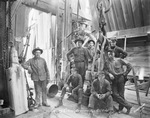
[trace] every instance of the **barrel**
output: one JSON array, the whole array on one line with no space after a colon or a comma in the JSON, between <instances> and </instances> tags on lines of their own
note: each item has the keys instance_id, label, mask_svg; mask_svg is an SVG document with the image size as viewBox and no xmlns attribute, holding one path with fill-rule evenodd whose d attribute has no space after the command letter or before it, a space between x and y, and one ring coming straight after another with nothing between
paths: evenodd
<instances>
[{"instance_id":1,"label":"barrel","mask_svg":"<svg viewBox=\"0 0 150 118\"><path fill-rule=\"evenodd\" d=\"M56 84L50 83L47 85L47 96L50 98L56 97L55 96L58 92L58 86Z\"/></svg>"}]
</instances>

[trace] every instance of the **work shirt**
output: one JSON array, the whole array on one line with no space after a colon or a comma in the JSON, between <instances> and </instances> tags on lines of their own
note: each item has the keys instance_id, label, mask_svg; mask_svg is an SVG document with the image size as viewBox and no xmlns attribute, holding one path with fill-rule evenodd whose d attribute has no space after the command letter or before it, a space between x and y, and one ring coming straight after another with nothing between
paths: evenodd
<instances>
[{"instance_id":1,"label":"work shirt","mask_svg":"<svg viewBox=\"0 0 150 118\"><path fill-rule=\"evenodd\" d=\"M73 54L74 56L74 61L77 62L86 62L87 64L88 60L88 54L87 49L86 49L82 47L74 47L74 48L70 50L67 54L67 58L69 59L69 55Z\"/></svg>"},{"instance_id":2,"label":"work shirt","mask_svg":"<svg viewBox=\"0 0 150 118\"><path fill-rule=\"evenodd\" d=\"M41 81L45 80L49 80L50 79L49 74L49 72L45 59L40 57L41 58L37 58L33 57L35 58L30 59L26 62L23 64L23 67L28 70L29 66L30 67L32 71L31 74L31 78L33 81L37 81L41 80Z\"/></svg>"},{"instance_id":3,"label":"work shirt","mask_svg":"<svg viewBox=\"0 0 150 118\"><path fill-rule=\"evenodd\" d=\"M118 58L113 58L115 59L111 62L107 61L106 64L106 70L110 73L115 76L115 75L123 73L122 74L124 73L124 75L126 75L130 72L131 68L131 65L129 63L122 59ZM125 72L123 66L126 66L126 70Z\"/></svg>"},{"instance_id":4,"label":"work shirt","mask_svg":"<svg viewBox=\"0 0 150 118\"><path fill-rule=\"evenodd\" d=\"M71 84L73 88L76 88L77 89L82 87L82 79L81 75L77 73L78 74L71 74L68 79L67 82L68 86L69 85Z\"/></svg>"},{"instance_id":5,"label":"work shirt","mask_svg":"<svg viewBox=\"0 0 150 118\"><path fill-rule=\"evenodd\" d=\"M93 95L100 94L105 94L107 98L111 93L111 89L109 81L108 81L105 79L103 83L102 87L100 87L100 81L97 79L95 79L92 84L91 91L91 92Z\"/></svg>"},{"instance_id":6,"label":"work shirt","mask_svg":"<svg viewBox=\"0 0 150 118\"><path fill-rule=\"evenodd\" d=\"M91 57L91 56L94 57L95 53L95 48L93 47L89 48L86 49L89 51L90 56L89 57Z\"/></svg>"},{"instance_id":7,"label":"work shirt","mask_svg":"<svg viewBox=\"0 0 150 118\"><path fill-rule=\"evenodd\" d=\"M121 48L117 46L116 46L113 48L110 49L113 50L115 54L115 57L118 58L126 58L127 56L127 52L125 51Z\"/></svg>"}]
</instances>

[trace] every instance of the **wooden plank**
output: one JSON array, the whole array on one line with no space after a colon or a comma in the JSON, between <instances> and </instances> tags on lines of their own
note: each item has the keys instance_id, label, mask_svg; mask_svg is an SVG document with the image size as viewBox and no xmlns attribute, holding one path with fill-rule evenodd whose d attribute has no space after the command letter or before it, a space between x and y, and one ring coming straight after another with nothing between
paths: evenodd
<instances>
[{"instance_id":1,"label":"wooden plank","mask_svg":"<svg viewBox=\"0 0 150 118\"><path fill-rule=\"evenodd\" d=\"M126 27L128 29L135 27L134 26L133 22L132 17L130 17L131 14L127 11L129 11L127 6L127 2L129 1L126 0L120 0L122 8L125 21Z\"/></svg>"},{"instance_id":2,"label":"wooden plank","mask_svg":"<svg viewBox=\"0 0 150 118\"><path fill-rule=\"evenodd\" d=\"M143 15L144 22L144 26L149 25L150 25L150 19L149 21L150 17L150 6L149 8L150 4L150 1L148 0L141 0L141 3Z\"/></svg>"},{"instance_id":3,"label":"wooden plank","mask_svg":"<svg viewBox=\"0 0 150 118\"><path fill-rule=\"evenodd\" d=\"M114 3L115 7L118 21L118 23L120 27L119 29L122 30L122 29L126 29L125 20L124 19L123 12L120 0L115 0L115 5Z\"/></svg>"},{"instance_id":4,"label":"wooden plank","mask_svg":"<svg viewBox=\"0 0 150 118\"><path fill-rule=\"evenodd\" d=\"M108 39L109 38L114 37L118 37L116 38L119 39L126 37L125 36L128 38L136 37L147 36L148 34L149 32L150 34L150 25L148 26L147 26L135 28L124 30L115 31L111 32L107 32Z\"/></svg>"},{"instance_id":5,"label":"wooden plank","mask_svg":"<svg viewBox=\"0 0 150 118\"><path fill-rule=\"evenodd\" d=\"M148 77L148 75L150 72L149 73L150 67L150 62L149 64L150 60L150 53L149 55L150 50L150 46L136 46L132 47L127 47L128 56L127 59L135 68L136 66L136 72L137 74L135 75L139 75L141 72L139 72L143 70L141 70L143 67L144 71L144 76L147 77Z\"/></svg>"},{"instance_id":6,"label":"wooden plank","mask_svg":"<svg viewBox=\"0 0 150 118\"><path fill-rule=\"evenodd\" d=\"M106 32L111 31L112 31L111 28L110 24L112 23L109 22L111 18L110 17L110 13L112 10L112 8L110 8L110 11L105 14L106 26L105 25L106 31ZM106 3L104 2L105 7L106 5Z\"/></svg>"},{"instance_id":7,"label":"wooden plank","mask_svg":"<svg viewBox=\"0 0 150 118\"><path fill-rule=\"evenodd\" d=\"M134 28L135 26L133 15L131 4L130 0L126 0L126 4L129 17L127 17L131 19L127 19L130 21L128 22L132 22L132 27L130 28Z\"/></svg>"},{"instance_id":8,"label":"wooden plank","mask_svg":"<svg viewBox=\"0 0 150 118\"><path fill-rule=\"evenodd\" d=\"M106 19L109 24L110 24L111 30L111 31L118 30L119 30L117 21L116 17L114 13L114 7L113 4L109 12L107 13L106 14L108 18L109 19ZM106 7L106 4L105 5ZM108 5L107 4L107 6L108 6Z\"/></svg>"},{"instance_id":9,"label":"wooden plank","mask_svg":"<svg viewBox=\"0 0 150 118\"><path fill-rule=\"evenodd\" d=\"M118 16L117 11L116 7L117 9L117 5L115 5L116 3L116 1L112 0L112 6L114 13L114 17L115 15L118 26L119 31L121 28L119 21L119 17L121 16Z\"/></svg>"},{"instance_id":10,"label":"wooden plank","mask_svg":"<svg viewBox=\"0 0 150 118\"><path fill-rule=\"evenodd\" d=\"M129 0L131 1L131 5L134 19L135 25L135 27L141 27L142 25L142 21L141 23L142 19L141 15L142 17L139 3L139 0Z\"/></svg>"}]
</instances>

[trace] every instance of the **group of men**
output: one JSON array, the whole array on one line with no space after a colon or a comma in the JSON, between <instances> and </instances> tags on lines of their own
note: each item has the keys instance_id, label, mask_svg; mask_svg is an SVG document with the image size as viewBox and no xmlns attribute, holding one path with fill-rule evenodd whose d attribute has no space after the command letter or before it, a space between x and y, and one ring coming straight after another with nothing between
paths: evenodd
<instances>
[{"instance_id":1,"label":"group of men","mask_svg":"<svg viewBox=\"0 0 150 118\"><path fill-rule=\"evenodd\" d=\"M105 52L107 56L105 56L105 65L103 70L99 72L98 71L98 60L100 57L100 51L95 52L95 43L93 40L89 40L88 43L89 47L87 48L81 46L84 42L83 38L79 38L75 40L76 46L76 47L72 48L67 54L67 59L70 60L70 56L73 55L74 63L75 66L72 67L70 75L67 79L66 83L62 89L62 93L61 93L58 105L56 107L63 105L63 99L66 92L67 91L71 92L73 94L71 94L73 98L77 99L78 102L76 112L79 112L81 108L83 92L83 86L85 81L85 77L86 71L91 69L90 64L92 64L94 55L96 54L98 55L95 62L95 72L97 73L94 79L92 78L91 77L90 84L91 84L89 100L89 104L88 106L90 110L91 115L92 114L95 107L95 103L100 103L102 102L106 104L106 108L108 112L112 112L113 110L113 106L112 101L114 100L119 104L118 108L118 112L122 111L125 107L127 110L126 114L127 113L128 115L132 107L125 99L124 94L124 88L127 76L131 69L131 65L124 60L128 53L121 48L116 45L116 39L111 39L108 48ZM50 79L46 61L42 58L39 56L43 53L43 49L37 48L32 51L34 57L23 64L21 65L31 73L31 77L34 82L35 89L36 95L36 107L38 107L42 105L50 107L48 106L46 99L46 85ZM42 92L42 101L40 100L41 94ZM126 68L124 71L124 66L126 66Z\"/></svg>"}]
</instances>

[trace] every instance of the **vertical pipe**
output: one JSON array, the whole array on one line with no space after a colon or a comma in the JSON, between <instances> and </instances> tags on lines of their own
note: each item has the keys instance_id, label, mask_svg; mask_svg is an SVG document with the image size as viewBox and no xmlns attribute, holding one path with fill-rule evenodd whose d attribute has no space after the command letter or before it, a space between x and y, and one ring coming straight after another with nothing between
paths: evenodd
<instances>
[{"instance_id":1,"label":"vertical pipe","mask_svg":"<svg viewBox=\"0 0 150 118\"><path fill-rule=\"evenodd\" d=\"M124 51L126 51L126 45L127 39L125 35L124 42Z\"/></svg>"},{"instance_id":2,"label":"vertical pipe","mask_svg":"<svg viewBox=\"0 0 150 118\"><path fill-rule=\"evenodd\" d=\"M4 105L5 107L9 106L8 88L7 87L6 71L6 61L7 59L6 60L7 55L6 57L7 49L6 51L7 47L6 49L7 44L5 44L9 42L7 42L6 29L6 2L2 1L0 1L0 99L4 99Z\"/></svg>"}]
</instances>

